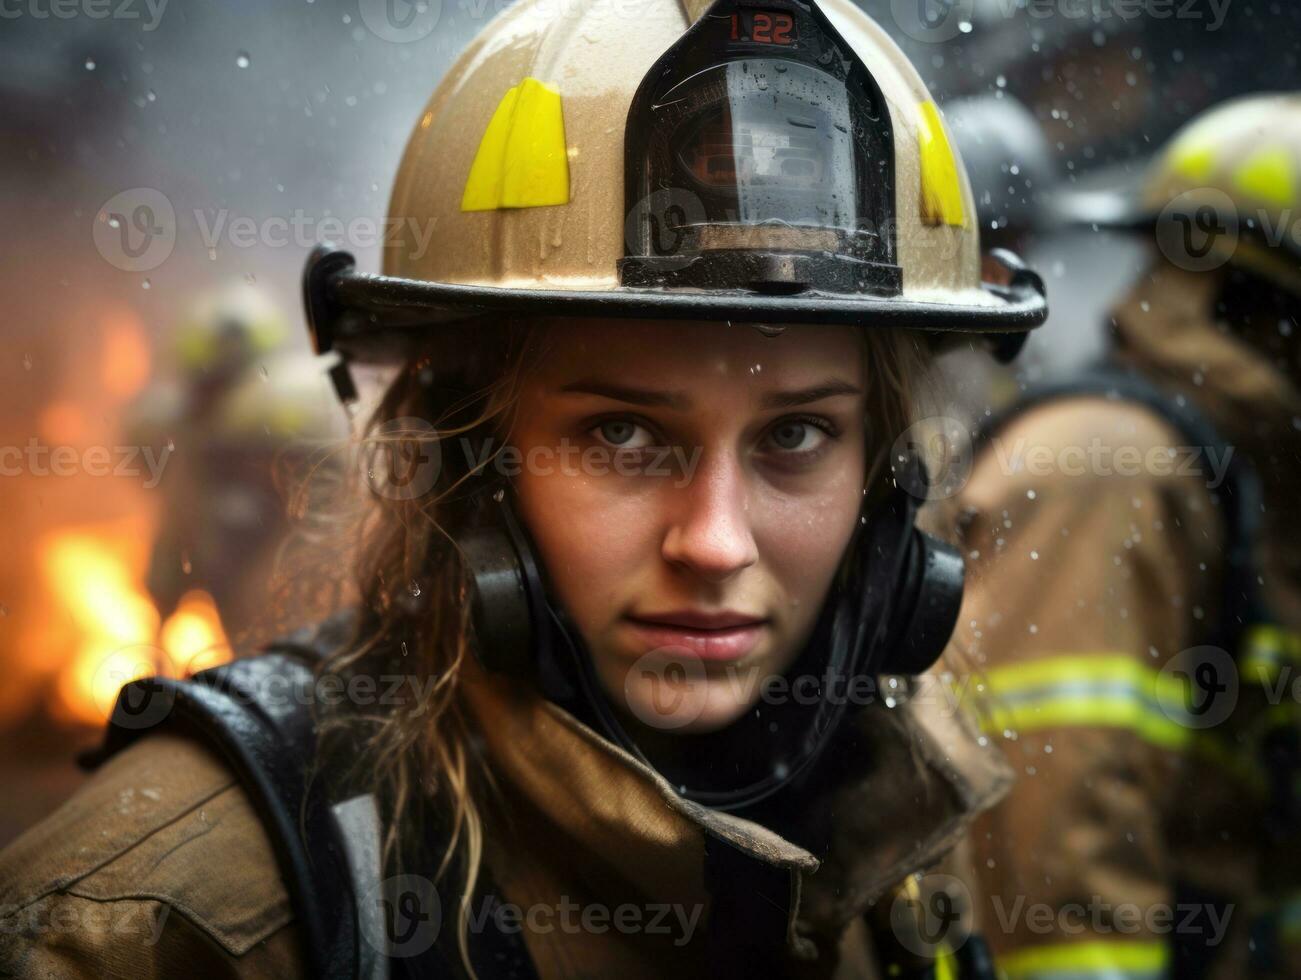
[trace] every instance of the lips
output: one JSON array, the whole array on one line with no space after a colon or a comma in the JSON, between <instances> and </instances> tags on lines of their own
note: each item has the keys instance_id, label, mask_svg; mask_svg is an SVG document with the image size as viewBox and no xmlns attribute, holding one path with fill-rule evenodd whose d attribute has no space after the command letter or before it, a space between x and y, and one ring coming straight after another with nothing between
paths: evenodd
<instances>
[{"instance_id":1,"label":"lips","mask_svg":"<svg viewBox=\"0 0 1301 980\"><path fill-rule=\"evenodd\" d=\"M670 612L625 617L625 622L642 653L667 647L682 647L704 660L717 661L735 661L744 658L756 647L769 623L765 618L729 611L707 612L695 610L679 610Z\"/></svg>"}]
</instances>

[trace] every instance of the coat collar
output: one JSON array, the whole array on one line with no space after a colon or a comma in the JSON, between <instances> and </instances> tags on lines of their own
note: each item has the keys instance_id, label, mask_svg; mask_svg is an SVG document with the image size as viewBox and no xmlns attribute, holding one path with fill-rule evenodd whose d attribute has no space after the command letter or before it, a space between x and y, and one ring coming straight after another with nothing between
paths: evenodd
<instances>
[{"instance_id":1,"label":"coat collar","mask_svg":"<svg viewBox=\"0 0 1301 980\"><path fill-rule=\"evenodd\" d=\"M748 859L792 874L789 941L796 947L815 934L835 940L852 918L910 873L934 863L960 839L975 816L998 801L1011 783L1011 773L999 752L979 739L969 719L955 708L944 677L929 675L918 683L913 697L889 707L879 701L862 709L852 723L853 757L844 768L845 778L807 802L808 818L831 827L826 853L819 856L758 823L706 808L681 797L659 774L517 680L482 673L476 666L466 671L465 700L481 738L484 761L507 805L502 814L525 813L504 842L511 868L550 864L532 887L569 888L562 879L575 876L587 882L616 881L664 901L706 901L705 854L712 840L724 842ZM509 892L511 874L498 874L501 886ZM544 854L534 847L545 839L552 850Z\"/></svg>"}]
</instances>

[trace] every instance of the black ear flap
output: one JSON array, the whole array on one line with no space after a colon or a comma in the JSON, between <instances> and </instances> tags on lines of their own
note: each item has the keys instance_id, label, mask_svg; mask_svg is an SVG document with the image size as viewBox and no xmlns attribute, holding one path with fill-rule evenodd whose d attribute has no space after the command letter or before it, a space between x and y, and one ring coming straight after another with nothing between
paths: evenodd
<instances>
[{"instance_id":1,"label":"black ear flap","mask_svg":"<svg viewBox=\"0 0 1301 980\"><path fill-rule=\"evenodd\" d=\"M960 553L951 545L913 527L908 537L898 599L890 617L881 672L887 674L913 675L923 673L935 663L946 648L956 625L964 593L965 567Z\"/></svg>"},{"instance_id":2,"label":"black ear flap","mask_svg":"<svg viewBox=\"0 0 1301 980\"><path fill-rule=\"evenodd\" d=\"M924 485L915 471L925 464L914 456L903 462L903 472L897 474L895 490L870 516L860 545L864 564L863 587L864 605L875 601L885 620L873 632L874 640L860 664L859 671L871 675L889 674L914 675L929 669L944 651L956 625L964 590L965 568L961 554L950 545L915 527L919 502L903 488Z\"/></svg>"},{"instance_id":3,"label":"black ear flap","mask_svg":"<svg viewBox=\"0 0 1301 980\"><path fill-rule=\"evenodd\" d=\"M520 677L534 677L549 639L543 583L532 546L513 511L508 492L499 489L488 506L486 520L464 533L457 538L465 568L476 654L484 669Z\"/></svg>"}]
</instances>

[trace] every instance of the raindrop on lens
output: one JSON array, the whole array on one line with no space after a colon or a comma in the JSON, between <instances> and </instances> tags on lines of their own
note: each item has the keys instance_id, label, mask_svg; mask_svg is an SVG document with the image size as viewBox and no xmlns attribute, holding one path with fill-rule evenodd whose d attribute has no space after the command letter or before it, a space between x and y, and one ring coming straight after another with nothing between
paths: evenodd
<instances>
[{"instance_id":1,"label":"raindrop on lens","mask_svg":"<svg viewBox=\"0 0 1301 980\"><path fill-rule=\"evenodd\" d=\"M237 54L236 61L237 68L244 69L249 67L251 63L250 56L245 52L242 51Z\"/></svg>"},{"instance_id":2,"label":"raindrop on lens","mask_svg":"<svg viewBox=\"0 0 1301 980\"><path fill-rule=\"evenodd\" d=\"M767 337L778 337L785 333L787 328L782 325L778 325L755 323L754 328L763 335Z\"/></svg>"}]
</instances>

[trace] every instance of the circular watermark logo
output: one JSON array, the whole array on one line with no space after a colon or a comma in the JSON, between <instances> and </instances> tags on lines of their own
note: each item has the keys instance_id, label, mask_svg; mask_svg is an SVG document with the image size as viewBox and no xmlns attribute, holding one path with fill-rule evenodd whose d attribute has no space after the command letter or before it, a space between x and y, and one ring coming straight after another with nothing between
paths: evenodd
<instances>
[{"instance_id":1,"label":"circular watermark logo","mask_svg":"<svg viewBox=\"0 0 1301 980\"><path fill-rule=\"evenodd\" d=\"M891 0L891 15L899 30L912 39L927 43L943 43L971 30L971 26L976 0Z\"/></svg>"},{"instance_id":2,"label":"circular watermark logo","mask_svg":"<svg viewBox=\"0 0 1301 980\"><path fill-rule=\"evenodd\" d=\"M677 188L665 188L656 191L637 203L629 213L625 228L626 243L629 255L644 255L656 258L659 268L666 271L683 268L694 258L696 253L685 250L689 227L706 224L707 213L700 197L688 190Z\"/></svg>"},{"instance_id":3,"label":"circular watermark logo","mask_svg":"<svg viewBox=\"0 0 1301 980\"><path fill-rule=\"evenodd\" d=\"M1205 272L1219 268L1230 260L1238 245L1240 225L1237 209L1228 194L1215 188L1202 188L1184 192L1173 199L1158 216L1155 232L1157 244L1163 255L1175 266L1193 272Z\"/></svg>"},{"instance_id":4,"label":"circular watermark logo","mask_svg":"<svg viewBox=\"0 0 1301 980\"><path fill-rule=\"evenodd\" d=\"M128 272L145 272L155 269L169 258L175 246L177 234L175 211L169 199L157 189L141 187L120 192L104 203L95 215L92 232L95 245L102 257L115 267Z\"/></svg>"},{"instance_id":5,"label":"circular watermark logo","mask_svg":"<svg viewBox=\"0 0 1301 980\"><path fill-rule=\"evenodd\" d=\"M425 877L414 875L401 875L388 878L372 886L364 898L360 923L363 939L377 952L392 958L406 958L420 955L432 947L438 937L441 926L441 903L433 882Z\"/></svg>"},{"instance_id":6,"label":"circular watermark logo","mask_svg":"<svg viewBox=\"0 0 1301 980\"><path fill-rule=\"evenodd\" d=\"M377 495L393 500L412 500L423 496L433 489L441 470L441 444L436 431L426 420L414 417L402 417L384 422L364 441L361 465L368 484Z\"/></svg>"},{"instance_id":7,"label":"circular watermark logo","mask_svg":"<svg viewBox=\"0 0 1301 980\"><path fill-rule=\"evenodd\" d=\"M112 717L114 725L120 728L138 730L151 728L161 723L170 715L174 702L174 695L170 690L153 682L154 677L170 677L170 659L164 650L151 644L141 643L112 650L103 656L91 677L90 692L103 717Z\"/></svg>"},{"instance_id":8,"label":"circular watermark logo","mask_svg":"<svg viewBox=\"0 0 1301 980\"><path fill-rule=\"evenodd\" d=\"M934 873L914 879L915 886L900 891L891 906L890 915L891 929L901 946L916 955L933 958L942 952L954 952L963 946L973 931L973 904L969 890L961 880L949 875Z\"/></svg>"},{"instance_id":9,"label":"circular watermark logo","mask_svg":"<svg viewBox=\"0 0 1301 980\"><path fill-rule=\"evenodd\" d=\"M625 677L624 690L625 703L632 714L649 727L666 731L682 729L698 720L706 707L708 696L705 668L698 655L684 647L670 646L655 649L641 656L632 666Z\"/></svg>"},{"instance_id":10,"label":"circular watermark logo","mask_svg":"<svg viewBox=\"0 0 1301 980\"><path fill-rule=\"evenodd\" d=\"M915 423L898 436L892 446L890 461L898 485L911 496L920 501L946 499L960 492L970 479L973 463L973 445L968 427L959 420L946 416L931 416ZM912 464L915 459L920 465Z\"/></svg>"},{"instance_id":11,"label":"circular watermark logo","mask_svg":"<svg viewBox=\"0 0 1301 980\"><path fill-rule=\"evenodd\" d=\"M391 43L408 43L421 40L429 35L441 20L443 0L359 0L359 13L365 27L382 40Z\"/></svg>"},{"instance_id":12,"label":"circular watermark logo","mask_svg":"<svg viewBox=\"0 0 1301 980\"><path fill-rule=\"evenodd\" d=\"M1236 707L1240 688L1238 671L1231 655L1216 646L1198 646L1180 652L1162 668L1156 694L1159 706L1167 718L1186 728L1203 729L1214 727L1228 720Z\"/></svg>"}]
</instances>

